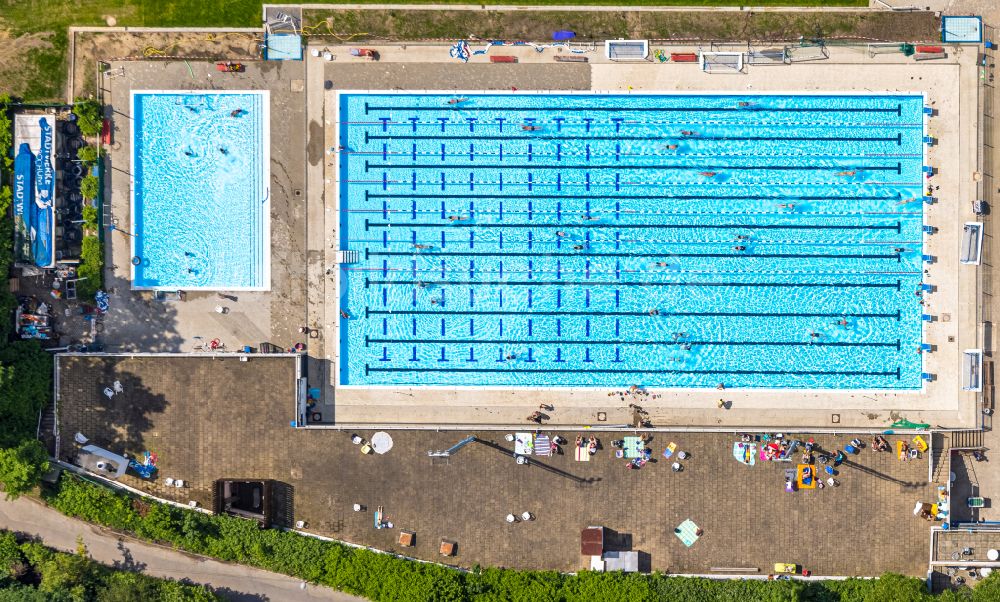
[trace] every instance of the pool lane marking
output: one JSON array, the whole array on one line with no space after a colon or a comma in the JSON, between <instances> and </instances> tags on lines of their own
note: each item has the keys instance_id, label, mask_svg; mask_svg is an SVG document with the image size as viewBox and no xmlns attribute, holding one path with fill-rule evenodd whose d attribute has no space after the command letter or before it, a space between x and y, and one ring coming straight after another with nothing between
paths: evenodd
<instances>
[{"instance_id":1,"label":"pool lane marking","mask_svg":"<svg viewBox=\"0 0 1000 602\"><path fill-rule=\"evenodd\" d=\"M365 306L365 318L375 315L394 315L405 316L414 315L457 316L489 315L532 316L562 316L566 315L589 316L626 316L649 317L648 311L627 312L597 311L509 311L501 310L463 311L415 310L378 310ZM897 309L895 313L822 313L766 312L677 312L660 311L659 316L689 317L781 317L852 318L881 318L901 320L901 311Z\"/></svg>"},{"instance_id":2,"label":"pool lane marking","mask_svg":"<svg viewBox=\"0 0 1000 602\"><path fill-rule=\"evenodd\" d=\"M664 165L581 164L575 165L560 163L549 165L528 162L521 164L486 164L478 163L474 166L478 169L556 170L601 170L612 169L620 171L637 170L684 170L715 169L731 171L762 171L766 170L783 171L830 171L848 166L799 165ZM371 169L384 170L394 170L399 169L413 171L417 170L468 169L469 165L459 164L442 165L438 164L410 164L372 163L366 159L364 163L366 173ZM849 166L853 169L860 171L877 171L901 173L901 163L897 162L894 166Z\"/></svg>"},{"instance_id":3,"label":"pool lane marking","mask_svg":"<svg viewBox=\"0 0 1000 602\"><path fill-rule=\"evenodd\" d=\"M666 139L673 139L687 141L798 141L861 142L893 142L898 146L902 145L902 133L893 137L808 136L730 136L706 135L685 137L681 136L671 136L666 134L635 136L612 135L608 136L584 135L546 135L544 131L535 135L508 135L503 137L477 134L473 135L391 135L373 134L366 130L364 134L365 145L375 140L473 140L504 141L523 140L546 141L584 140L593 141L662 141Z\"/></svg>"},{"instance_id":4,"label":"pool lane marking","mask_svg":"<svg viewBox=\"0 0 1000 602\"><path fill-rule=\"evenodd\" d=\"M589 373L612 374L722 374L745 375L803 375L874 376L896 377L897 381L901 379L901 370L898 366L895 371L832 371L810 370L681 370L665 368L635 369L616 369L604 367L597 367L589 369L551 368L538 369L526 368L463 368L383 367L373 367L366 363L365 368L366 377L370 372L432 372L473 373L506 373L510 374L531 373Z\"/></svg>"},{"instance_id":5,"label":"pool lane marking","mask_svg":"<svg viewBox=\"0 0 1000 602\"><path fill-rule=\"evenodd\" d=\"M716 196L702 195L573 195L534 194L436 194L374 193L366 189L364 198L365 202L374 199L460 199L551 200L659 200L667 199L678 200L764 200L781 201L792 200L815 201L898 201L903 199L900 193L889 196L817 196L793 195L778 196L770 195L720 195ZM783 215L796 215L793 211ZM798 183L793 185L803 185L806 183ZM622 213L634 213L629 210Z\"/></svg>"},{"instance_id":6,"label":"pool lane marking","mask_svg":"<svg viewBox=\"0 0 1000 602\"><path fill-rule=\"evenodd\" d=\"M430 339L408 338L379 338L365 335L365 344L479 344L526 345L530 344L545 345L610 345L633 346L681 346L685 345L712 346L750 346L825 347L872 347L901 349L901 341L889 342L861 342L775 341L713 341L691 340L637 341L611 340L599 340L535 339L531 338L513 339L450 339L442 338Z\"/></svg>"},{"instance_id":7,"label":"pool lane marking","mask_svg":"<svg viewBox=\"0 0 1000 602\"><path fill-rule=\"evenodd\" d=\"M534 280L524 281L492 280L477 281L473 280L375 280L365 277L365 288L372 286L395 286L399 285L414 286L419 282L426 285L443 286L467 285L486 286L543 286L547 285L595 287L599 286L632 287L678 287L689 286L712 287L771 288L890 288L900 291L902 281L898 279L893 283L833 283L811 282L789 283L770 282L766 283L745 282L655 282L599 281L588 280L578 281L567 281L563 280L547 281Z\"/></svg>"},{"instance_id":8,"label":"pool lane marking","mask_svg":"<svg viewBox=\"0 0 1000 602\"><path fill-rule=\"evenodd\" d=\"M666 107L592 106L542 106L538 107L518 106L479 106L475 105L429 106L389 106L371 105L366 101L363 106L366 115L373 111L410 111L425 112L432 111L442 113L454 112L493 111L528 112L549 112L553 111L566 112L584 111L601 112L713 112L763 113L883 113L901 115L902 103L893 108L861 107L733 107ZM544 95L531 97L545 99Z\"/></svg>"},{"instance_id":9,"label":"pool lane marking","mask_svg":"<svg viewBox=\"0 0 1000 602\"><path fill-rule=\"evenodd\" d=\"M644 258L668 258L673 257L757 259L755 258L834 259L887 259L899 261L902 253L880 254L876 253L866 254L861 253L843 254L772 253L764 253L748 251L734 251L723 253L703 253L666 251L655 253L612 253L590 252L583 250L559 253L555 252L495 252L470 252L459 251L429 252L412 250L404 251L375 251L365 248L365 260L375 257L413 256L430 257L566 257L593 258L601 257ZM754 241L741 241L747 243L754 244ZM710 244L724 244L722 243L706 243ZM740 241L733 241L737 245Z\"/></svg>"},{"instance_id":10,"label":"pool lane marking","mask_svg":"<svg viewBox=\"0 0 1000 602\"><path fill-rule=\"evenodd\" d=\"M543 229L685 229L694 228L717 229L769 229L792 230L890 230L901 233L901 222L897 221L895 225L831 225L809 224L794 225L790 224L631 224L598 223L534 224L492 223L416 223L399 222L394 224L389 222L370 222L366 217L365 224L365 232L372 228L437 228L443 230L449 228L507 228L516 229L520 228Z\"/></svg>"}]
</instances>

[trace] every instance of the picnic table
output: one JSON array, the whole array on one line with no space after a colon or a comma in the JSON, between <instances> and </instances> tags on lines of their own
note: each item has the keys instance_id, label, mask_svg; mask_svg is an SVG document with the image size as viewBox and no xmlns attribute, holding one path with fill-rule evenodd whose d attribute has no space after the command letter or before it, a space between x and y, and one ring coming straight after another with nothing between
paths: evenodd
<instances>
[{"instance_id":1,"label":"picnic table","mask_svg":"<svg viewBox=\"0 0 1000 602\"><path fill-rule=\"evenodd\" d=\"M643 441L640 437L626 436L623 440L623 450L625 458L638 458L642 456L644 452L644 446Z\"/></svg>"}]
</instances>

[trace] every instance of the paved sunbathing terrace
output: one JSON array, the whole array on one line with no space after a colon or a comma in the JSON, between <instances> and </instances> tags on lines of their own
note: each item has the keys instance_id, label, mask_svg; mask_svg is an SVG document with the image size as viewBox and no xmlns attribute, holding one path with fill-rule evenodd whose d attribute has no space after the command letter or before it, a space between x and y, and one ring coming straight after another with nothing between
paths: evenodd
<instances>
[{"instance_id":1,"label":"paved sunbathing terrace","mask_svg":"<svg viewBox=\"0 0 1000 602\"><path fill-rule=\"evenodd\" d=\"M448 460L431 461L426 452L450 447L469 432L392 431L394 446L386 455L364 455L349 441L349 432L291 429L287 419L296 367L289 358L211 358L61 355L58 359L61 457L72 455L74 432L82 432L98 445L136 455L148 449L159 456L159 480L148 482L126 475L124 483L185 504L190 499L209 504L211 483L219 477L272 478L293 488L294 509L284 520L304 520L311 532L435 561L440 537L458 541L457 564L576 570L585 566L579 551L579 529L601 524L619 533L617 545L645 552L649 568L676 573L708 573L712 567L755 567L766 573L775 562L798 562L820 575L876 575L889 570L921 577L926 571L929 524L912 516L913 501L932 495L926 460L899 462L889 454L864 451L842 467L839 488L784 493L784 464L761 462L751 468L738 463L731 455L735 434L654 433L650 444L656 459L671 440L692 455L678 474L663 460L632 471L605 449L588 462L576 462L572 453L537 460L549 468L516 465L500 432L476 433L489 444L472 444ZM689 518L705 530L700 540L688 549L673 535L673 528ZM417 547L401 551L396 544L399 529L416 530ZM371 511L380 504L395 529L374 530ZM820 447L843 447L851 435L815 435ZM506 525L506 513L535 513L535 522ZM126 390L109 400L101 390L117 378ZM586 431L584 436L597 435L605 446L622 434ZM184 479L189 485L181 490L161 484L164 477ZM547 431L574 440L577 431ZM353 513L353 503L365 504L370 511ZM357 431L370 439L372 431Z\"/></svg>"},{"instance_id":2,"label":"paved sunbathing terrace","mask_svg":"<svg viewBox=\"0 0 1000 602\"><path fill-rule=\"evenodd\" d=\"M899 417L938 424L975 424L974 394L960 392L961 350L979 347L975 317L976 267L957 265L962 222L970 221L975 159L976 69L971 56L957 55L931 66L834 50L829 62L750 71L737 75L706 75L687 65L591 64L590 90L602 93L728 93L752 104L760 93L924 95L937 114L926 123L937 144L927 149L927 163L939 169L932 181L936 205L905 204L923 192L922 175L900 166L922 151L920 145L901 147L901 158L875 157L888 151L859 149L875 169L846 185L830 170L853 160L843 157L807 170L781 170L793 190L822 182L826 195L850 187L849 197L889 195L892 201L844 201L845 208L825 207L825 214L899 221L899 232L872 231L840 247L827 246L837 234L780 236L743 256L714 229L651 229L622 243L591 232L619 211L636 203L627 190L614 208L577 200L588 185L603 195L616 186L602 167L589 183L575 168L564 176L534 165L651 161L673 149L650 150L647 157L620 159L640 152L628 142L614 148L615 123L556 123L547 116L543 126L570 137L572 127L603 126L609 140L590 142L592 157L575 143L508 126L502 142L481 120L521 121L494 110L481 116L455 107L455 132L424 122L428 109L437 117L446 99L429 109L422 100L395 111L381 96L368 104L368 119L344 117L350 89L406 89L429 52L385 47L378 79L360 87L366 65L325 66L335 90L326 93L327 148L345 147L328 157L326 197L343 212L328 234L332 247L360 251L359 261L340 267L340 290L327 285L326 339L341 343L324 350L334 366L327 393L334 399L333 420L340 423L516 423L536 409L539 397L557 406L550 420L563 424L595 424L601 411L609 424L630 423L629 412L613 393L634 384L649 385L654 394L644 404L655 424L844 425L880 427ZM739 289L737 301L662 299L657 286L606 299L595 278L657 282L677 276L658 273L675 262L687 273L706 261L734 282L769 269L755 253L769 254L770 268L780 272L803 261L818 263L802 271L843 274L899 272L898 300L809 292L778 304ZM675 142L695 154L656 183L676 197L694 196L710 177L712 194L729 186L744 196L757 184L769 195L775 193L749 170L726 174L714 152L674 131ZM822 316L778 317L782 327L743 324L738 338L721 325L695 340L719 348L709 357L684 358L684 334L717 317L688 316L675 319L674 313L765 312L769 309ZM710 220L790 220L776 207L739 208L732 215L706 214L704 204L695 212ZM500 238L487 224L502 220L533 220L534 239ZM834 385L818 382L823 376L758 374L792 364L792 371L819 371L835 365L852 372ZM466 280L509 284L516 277L556 283L529 293L521 285L508 292L462 285ZM585 322L556 315L570 310L630 313L592 318L590 336ZM876 325L887 308L907 316L890 335ZM644 340L644 344L617 349L609 343L587 347L588 336L610 341ZM618 258L624 276L616 276L615 257L584 257L593 254L649 254L657 257ZM556 376L557 371L603 368L593 378ZM835 325L846 313L850 328L864 323L859 336L843 335ZM514 153L517 169L495 169L503 152ZM698 200L673 199L684 221ZM524 369L536 369L548 388L532 388L538 379L516 377ZM439 89L473 90L461 74ZM528 197L498 203L478 197L503 193ZM932 237L919 233L921 208L924 222L939 228ZM858 257L773 257L808 253L858 255ZM773 343L748 356L743 341ZM921 299L913 293L921 281L936 288ZM935 352L917 356L918 341L932 345ZM572 199L549 199L562 185ZM721 396L732 403L728 412L715 410ZM474 93L447 92L447 98L469 97L476 104ZM775 148L786 163L797 153ZM810 345L809 332L818 332L816 341L835 345ZM745 167L752 157L726 157ZM919 382L920 371L935 375L932 382ZM647 305L670 314L649 317ZM935 262L921 265L921 254L935 256ZM493 368L489 379L470 373ZM921 312L935 317L919 325Z\"/></svg>"}]
</instances>

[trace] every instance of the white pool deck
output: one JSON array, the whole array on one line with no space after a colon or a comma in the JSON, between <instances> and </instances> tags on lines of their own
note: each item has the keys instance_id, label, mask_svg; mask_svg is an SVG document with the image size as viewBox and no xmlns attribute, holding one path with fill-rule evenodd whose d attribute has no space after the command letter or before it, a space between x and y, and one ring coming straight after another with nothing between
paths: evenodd
<instances>
[{"instance_id":1,"label":"white pool deck","mask_svg":"<svg viewBox=\"0 0 1000 602\"><path fill-rule=\"evenodd\" d=\"M925 223L938 227L938 233L925 238L924 253L938 258L926 266L925 282L935 285L938 291L926 296L925 312L938 318L925 325L924 341L937 347L924 357L924 371L936 377L918 391L649 389L657 398L622 399L613 393L641 383L623 382L614 391L600 388L489 389L485 388L340 388L335 385L340 335L337 279L324 278L323 357L330 362L324 392L336 424L416 425L518 425L542 403L554 406L547 424L608 426L632 423L631 401L644 407L656 427L883 429L900 418L948 428L970 428L978 425L977 393L961 391L962 350L981 347L977 310L979 267L959 264L958 255L963 222L976 221L971 208L976 192L978 77L975 48L948 47L947 59L920 62L895 54L872 57L856 48L830 48L830 60L779 66L748 66L743 73L705 74L695 64L609 63L598 53L589 53L592 91L617 92L663 92L922 93L938 114L929 120L927 133L939 142L927 150L927 162L939 170L929 183L937 187L937 203L924 206ZM326 265L334 268L338 223L335 210L338 191L336 160L328 154L324 173ZM384 62L449 62L446 47L376 47ZM335 91L326 91L324 115L326 149L337 146ZM493 52L518 56L521 62L552 62L552 53L508 47ZM307 54L310 96L318 95L313 80L325 61ZM474 56L467 68L473 69L488 62L488 56ZM339 57L347 57L347 48L326 47ZM729 409L718 408L720 399L729 403ZM318 301L310 290L310 303Z\"/></svg>"}]
</instances>

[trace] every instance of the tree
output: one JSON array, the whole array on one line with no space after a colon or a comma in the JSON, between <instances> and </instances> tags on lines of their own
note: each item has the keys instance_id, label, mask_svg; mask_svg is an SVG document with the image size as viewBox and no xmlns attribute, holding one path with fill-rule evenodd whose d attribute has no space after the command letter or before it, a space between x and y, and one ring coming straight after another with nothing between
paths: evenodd
<instances>
[{"instance_id":1,"label":"tree","mask_svg":"<svg viewBox=\"0 0 1000 602\"><path fill-rule=\"evenodd\" d=\"M74 106L73 111L77 118L77 124L82 134L86 136L95 136L100 133L102 126L101 105L93 100L82 100L78 99Z\"/></svg>"},{"instance_id":2,"label":"tree","mask_svg":"<svg viewBox=\"0 0 1000 602\"><path fill-rule=\"evenodd\" d=\"M87 199L93 199L98 196L99 184L97 177L91 175L87 175L81 180L80 187L80 192L83 197Z\"/></svg>"},{"instance_id":3,"label":"tree","mask_svg":"<svg viewBox=\"0 0 1000 602\"><path fill-rule=\"evenodd\" d=\"M41 442L34 440L28 440L11 449L0 449L0 482L9 500L29 491L37 485L42 477L49 469L48 454Z\"/></svg>"},{"instance_id":4,"label":"tree","mask_svg":"<svg viewBox=\"0 0 1000 602\"><path fill-rule=\"evenodd\" d=\"M77 159L86 163L92 163L96 161L98 157L98 152L96 148L88 145L80 147L77 151Z\"/></svg>"},{"instance_id":5,"label":"tree","mask_svg":"<svg viewBox=\"0 0 1000 602\"><path fill-rule=\"evenodd\" d=\"M0 531L0 587L4 587L24 574L27 567L24 556L13 533L4 531Z\"/></svg>"}]
</instances>

